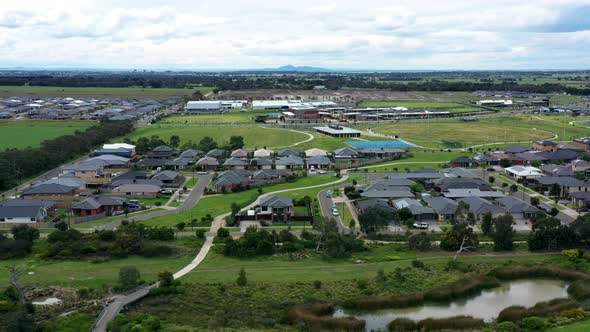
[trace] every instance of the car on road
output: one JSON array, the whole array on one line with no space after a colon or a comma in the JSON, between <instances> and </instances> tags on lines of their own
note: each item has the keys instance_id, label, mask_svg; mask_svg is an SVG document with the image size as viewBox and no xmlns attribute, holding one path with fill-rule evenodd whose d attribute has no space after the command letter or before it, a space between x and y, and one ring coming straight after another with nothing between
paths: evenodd
<instances>
[{"instance_id":1,"label":"car on road","mask_svg":"<svg viewBox=\"0 0 590 332\"><path fill-rule=\"evenodd\" d=\"M195 173L198 175L206 175L209 173L205 171L199 171Z\"/></svg>"},{"instance_id":2,"label":"car on road","mask_svg":"<svg viewBox=\"0 0 590 332\"><path fill-rule=\"evenodd\" d=\"M411 226L413 226L413 228L420 229L427 229L429 228L429 224L427 223L422 222L420 223L415 223Z\"/></svg>"},{"instance_id":3,"label":"car on road","mask_svg":"<svg viewBox=\"0 0 590 332\"><path fill-rule=\"evenodd\" d=\"M325 197L327 198L331 198L333 193L331 190L329 190L325 193Z\"/></svg>"},{"instance_id":4,"label":"car on road","mask_svg":"<svg viewBox=\"0 0 590 332\"><path fill-rule=\"evenodd\" d=\"M333 210L332 213L333 216L339 216L339 214L338 210Z\"/></svg>"},{"instance_id":5,"label":"car on road","mask_svg":"<svg viewBox=\"0 0 590 332\"><path fill-rule=\"evenodd\" d=\"M172 195L173 193L173 191L169 189L162 189L161 191L160 189L160 194L165 195Z\"/></svg>"}]
</instances>

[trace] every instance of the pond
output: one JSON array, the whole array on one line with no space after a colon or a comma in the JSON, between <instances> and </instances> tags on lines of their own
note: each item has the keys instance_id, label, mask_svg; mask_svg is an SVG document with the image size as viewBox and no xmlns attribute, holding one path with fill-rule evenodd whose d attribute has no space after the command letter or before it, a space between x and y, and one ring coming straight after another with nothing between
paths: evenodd
<instances>
[{"instance_id":1,"label":"pond","mask_svg":"<svg viewBox=\"0 0 590 332\"><path fill-rule=\"evenodd\" d=\"M34 299L32 302L33 305L54 305L61 304L62 302L59 298L53 297L41 297Z\"/></svg>"},{"instance_id":2,"label":"pond","mask_svg":"<svg viewBox=\"0 0 590 332\"><path fill-rule=\"evenodd\" d=\"M334 312L334 317L341 317L352 316L366 321L366 331L386 329L388 324L395 319L400 317L418 320L429 318L443 318L462 315L470 316L483 319L488 322L494 320L502 310L509 306L516 305L531 307L537 303L554 299L568 297L567 290L568 283L562 281L552 280L534 279L536 280L521 280L503 283L500 287L483 291L477 295L443 304L426 304L421 306L398 309L389 309L369 311L357 311L338 309Z\"/></svg>"}]
</instances>

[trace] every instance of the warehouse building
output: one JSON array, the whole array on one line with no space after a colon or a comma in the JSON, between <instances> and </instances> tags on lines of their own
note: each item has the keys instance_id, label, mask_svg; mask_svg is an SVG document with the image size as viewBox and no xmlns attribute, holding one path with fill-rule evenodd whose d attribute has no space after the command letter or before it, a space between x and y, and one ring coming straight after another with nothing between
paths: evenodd
<instances>
[{"instance_id":1,"label":"warehouse building","mask_svg":"<svg viewBox=\"0 0 590 332\"><path fill-rule=\"evenodd\" d=\"M197 114L202 113L207 113L222 112L224 109L221 101L188 101L185 107L185 113L195 113Z\"/></svg>"},{"instance_id":2,"label":"warehouse building","mask_svg":"<svg viewBox=\"0 0 590 332\"><path fill-rule=\"evenodd\" d=\"M330 125L328 126L318 127L314 127L315 130L320 133L334 137L340 138L347 137L361 137L361 132L357 130L351 128L334 125Z\"/></svg>"}]
</instances>

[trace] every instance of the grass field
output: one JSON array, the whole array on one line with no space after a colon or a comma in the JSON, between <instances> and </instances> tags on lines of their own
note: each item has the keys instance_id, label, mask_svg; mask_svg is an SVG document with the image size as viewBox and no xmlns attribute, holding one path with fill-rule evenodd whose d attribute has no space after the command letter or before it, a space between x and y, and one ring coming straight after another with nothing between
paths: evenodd
<instances>
[{"instance_id":1,"label":"grass field","mask_svg":"<svg viewBox=\"0 0 590 332\"><path fill-rule=\"evenodd\" d=\"M412 152L414 156L409 158L384 162L359 168L360 175L366 168L368 172L396 172L412 171L427 168L439 169L448 167L448 162L456 157L473 155L471 153L460 151L451 151L451 152L432 150L413 150Z\"/></svg>"},{"instance_id":2,"label":"grass field","mask_svg":"<svg viewBox=\"0 0 590 332\"><path fill-rule=\"evenodd\" d=\"M457 103L449 102L421 101L363 101L359 103L359 106L364 107L391 107L398 106L411 108L418 109L424 109L444 111L448 111L452 113L457 113L478 111L482 110L476 106L471 106Z\"/></svg>"},{"instance_id":3,"label":"grass field","mask_svg":"<svg viewBox=\"0 0 590 332\"><path fill-rule=\"evenodd\" d=\"M142 99L153 98L157 99L173 97L181 97L185 95L190 95L196 91L199 91L204 94L212 91L213 87L198 87L187 89L163 88L147 88L135 87L115 88L93 87L56 87L34 86L0 86L0 97L23 96L31 95L34 96L59 97L98 98L110 97L117 98L135 98Z\"/></svg>"},{"instance_id":4,"label":"grass field","mask_svg":"<svg viewBox=\"0 0 590 332\"><path fill-rule=\"evenodd\" d=\"M245 147L254 149L263 147L272 148L278 148L288 146L295 143L303 141L309 137L301 133L282 129L255 127L223 127L179 126L154 125L142 128L130 134L129 139L136 140L140 137L150 137L155 134L166 141L173 135L178 135L181 140L181 145L189 141L197 143L205 136L210 136L220 145L226 144L229 140L231 136L242 136L244 139Z\"/></svg>"},{"instance_id":5,"label":"grass field","mask_svg":"<svg viewBox=\"0 0 590 332\"><path fill-rule=\"evenodd\" d=\"M119 268L126 266L137 266L143 280L150 281L157 279L157 273L165 270L176 271L190 262L203 242L195 237L183 237L176 241L176 245L183 250L177 256L155 257L148 257L131 256L126 258L114 259L100 263L93 263L88 260L38 260L34 258L35 254L26 259L12 259L0 261L0 282L8 280L8 272L6 267L14 264L28 266L28 272L21 280L23 285L48 286L86 287L99 288L104 285L113 286L117 283ZM37 246L43 246L43 240L38 240Z\"/></svg>"},{"instance_id":6,"label":"grass field","mask_svg":"<svg viewBox=\"0 0 590 332\"><path fill-rule=\"evenodd\" d=\"M203 197L196 206L188 210L174 214L147 220L142 222L147 225L154 226L173 226L181 222L189 224L192 219L196 219L200 220L208 214L214 217L231 211L231 206L233 202L241 206L246 206L255 200L259 195L257 189L251 189L240 192L221 195L209 196ZM264 193L287 189L325 184L337 180L337 178L332 176L312 176L299 179L293 182L286 182L262 188Z\"/></svg>"},{"instance_id":7,"label":"grass field","mask_svg":"<svg viewBox=\"0 0 590 332\"><path fill-rule=\"evenodd\" d=\"M227 112L229 113L215 114L191 115L175 115L167 117L159 121L158 123L165 124L230 124L234 123L238 124L249 123L255 124L254 120L257 113L251 112Z\"/></svg>"},{"instance_id":8,"label":"grass field","mask_svg":"<svg viewBox=\"0 0 590 332\"><path fill-rule=\"evenodd\" d=\"M479 121L466 123L459 120L443 120L427 123L413 123L393 124L374 127L373 131L387 135L397 135L401 138L421 146L439 148L469 147L474 145L505 142L520 142L529 144L533 141L539 139L551 139L555 134L559 136L558 141L563 141L563 125L564 119L560 117L551 117L550 116L509 116L483 119ZM566 140L589 134L586 127L566 125ZM566 118L567 123L574 118Z\"/></svg>"},{"instance_id":9,"label":"grass field","mask_svg":"<svg viewBox=\"0 0 590 332\"><path fill-rule=\"evenodd\" d=\"M585 332L590 331L590 320L587 320L579 322L568 325L565 325L546 330L548 332Z\"/></svg>"},{"instance_id":10,"label":"grass field","mask_svg":"<svg viewBox=\"0 0 590 332\"><path fill-rule=\"evenodd\" d=\"M23 148L28 146L37 147L42 141L73 133L78 130L82 131L96 123L93 121L75 121L71 120L65 121L38 121L28 120L26 121L0 121L0 151L9 148Z\"/></svg>"}]
</instances>

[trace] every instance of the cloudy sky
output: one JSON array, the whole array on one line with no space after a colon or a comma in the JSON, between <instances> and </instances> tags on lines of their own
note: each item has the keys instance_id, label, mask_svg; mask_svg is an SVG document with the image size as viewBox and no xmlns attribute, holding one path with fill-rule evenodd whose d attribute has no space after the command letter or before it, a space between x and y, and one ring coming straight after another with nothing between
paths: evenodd
<instances>
[{"instance_id":1,"label":"cloudy sky","mask_svg":"<svg viewBox=\"0 0 590 332\"><path fill-rule=\"evenodd\" d=\"M578 69L590 69L590 0L484 0L411 0L364 0L319 1L315 0L195 0L165 0L81 0L75 1L49 0L2 0L0 7L0 67L46 67L150 69L240 69L276 67L289 64L346 69Z\"/></svg>"}]
</instances>

